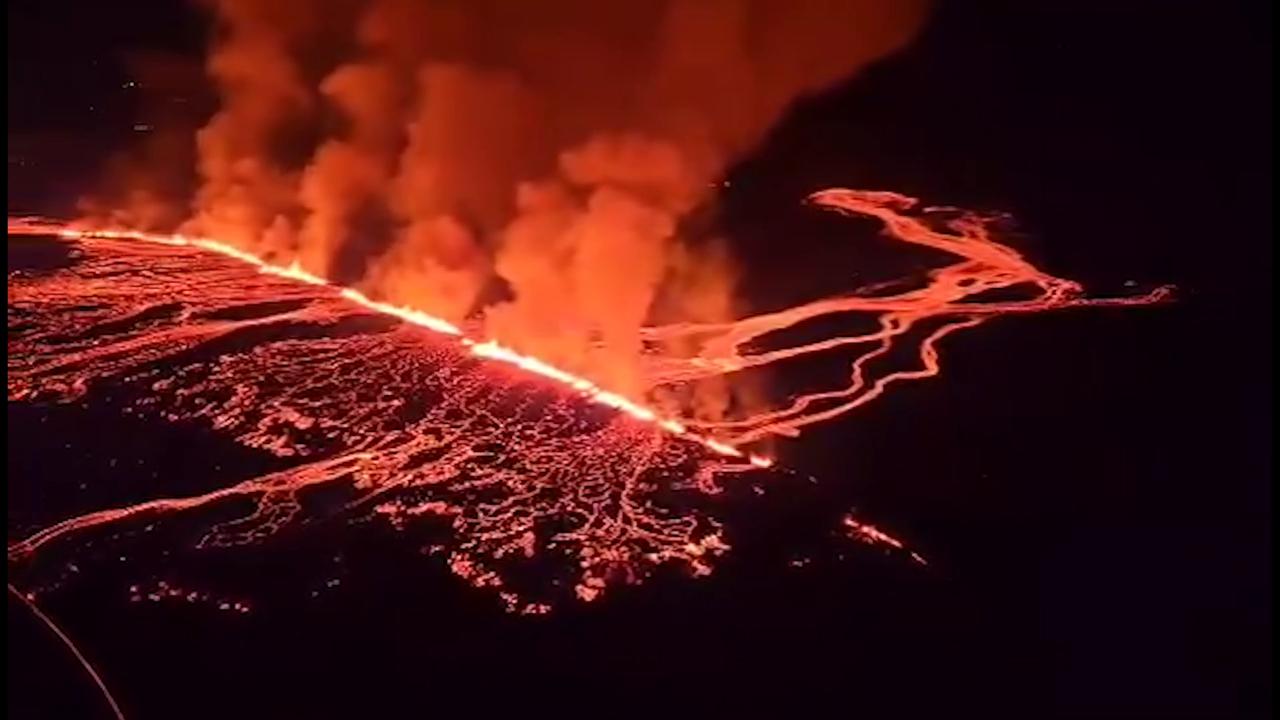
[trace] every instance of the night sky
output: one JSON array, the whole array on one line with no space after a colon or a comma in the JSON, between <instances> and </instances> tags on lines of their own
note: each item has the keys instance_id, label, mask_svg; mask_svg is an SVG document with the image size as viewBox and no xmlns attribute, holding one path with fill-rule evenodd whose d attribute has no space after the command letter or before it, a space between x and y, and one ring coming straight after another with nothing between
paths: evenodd
<instances>
[{"instance_id":1,"label":"night sky","mask_svg":"<svg viewBox=\"0 0 1280 720\"><path fill-rule=\"evenodd\" d=\"M905 671L867 689L848 657L865 627L822 625L855 613L832 602L799 603L773 584L752 600L719 586L682 609L662 606L701 639L722 644L721 662L696 683L699 693L738 695L747 676L857 714L862 696L892 705L894 692L940 693L918 702L938 711L1024 717L1267 717L1271 706L1271 123L1271 11L1267 2L943 2L914 46L831 92L803 101L755 154L732 167L716 218L747 266L746 292L762 308L847 289L840 225L798 205L807 192L834 185L895 190L935 203L1009 211L1018 218L1019 248L1041 267L1106 295L1171 283L1179 288L1172 306L1002 319L947 347L943 378L904 389L849 420L820 427L781 453L784 462L822 478L851 478L849 492L872 518L908 531L942 568L926 599L903 599L912 611L946 610L929 624L937 638L913 630L902 658L932 656L919 673ZM176 73L197 72L207 31L199 12L180 2L97 3L52 0L9 4L9 211L66 213L78 193L93 186L100 161L147 129L158 101L197 121L213 107L207 86L142 93L129 69L141 57L163 57ZM872 646L879 648L914 620L884 610ZM857 594L808 581L794 592L845 600ZM588 657L573 680L596 689L616 678L592 676ZM814 613L808 624L785 624L775 617L804 606ZM817 513L797 501L784 522L800 523ZM667 696L680 688L618 683ZM678 682L652 668L603 663Z\"/></svg>"}]
</instances>

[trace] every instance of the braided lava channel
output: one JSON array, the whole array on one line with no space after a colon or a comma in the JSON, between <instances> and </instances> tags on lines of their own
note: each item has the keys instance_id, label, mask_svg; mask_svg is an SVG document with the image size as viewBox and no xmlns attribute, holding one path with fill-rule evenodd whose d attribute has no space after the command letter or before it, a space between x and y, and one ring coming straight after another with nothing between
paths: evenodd
<instances>
[{"instance_id":1,"label":"braided lava channel","mask_svg":"<svg viewBox=\"0 0 1280 720\"><path fill-rule=\"evenodd\" d=\"M680 324L647 328L644 337L655 345L677 338L696 340L700 351L688 357L649 356L651 390L835 350L856 351L847 386L799 395L779 409L713 423L659 416L639 399L626 398L492 341L466 337L460 328L413 309L393 307L293 267L278 267L216 240L113 230L83 230L41 221L10 219L9 235L42 235L69 244L73 262L49 270L9 272L9 402L72 403L95 391L128 398L125 412L172 422L201 423L241 444L281 458L284 469L198 494L152 499L79 515L34 529L10 529L10 563L23 561L53 542L94 528L208 506L236 498L253 503L245 516L213 524L198 542L202 547L254 542L313 512L303 496L314 487L341 485L351 490L335 514L383 517L395 528L430 519L450 526L449 568L469 583L498 592L511 612L544 613L563 587L584 601L598 598L612 582L640 582L661 565L681 565L696 576L711 572L714 558L728 550L721 524L705 501L730 475L765 471L773 461L745 448L771 435L795 435L804 426L849 412L879 396L892 383L939 373L938 340L999 315L1093 305L1139 305L1168 299L1169 288L1122 299L1088 299L1078 284L1045 274L992 236L992 217L946 208L919 208L913 199L892 193L829 189L810 198L819 207L878 219L890 238L947 252L957 261L929 273L922 285L893 294L848 295L717 325ZM878 331L753 352L762 337L817 317L849 314L875 317ZM552 584L516 582L520 566L534 558L556 558L557 576ZM861 535L903 550L902 544L870 525ZM986 293L1011 289L1024 290L1022 299L983 300ZM929 332L908 332L925 321L935 321Z\"/></svg>"}]
</instances>

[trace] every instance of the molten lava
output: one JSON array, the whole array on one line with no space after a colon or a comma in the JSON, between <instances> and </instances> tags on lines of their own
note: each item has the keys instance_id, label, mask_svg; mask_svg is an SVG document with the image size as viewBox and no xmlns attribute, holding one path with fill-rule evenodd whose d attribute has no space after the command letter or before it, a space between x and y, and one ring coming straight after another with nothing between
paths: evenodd
<instances>
[{"instance_id":1,"label":"molten lava","mask_svg":"<svg viewBox=\"0 0 1280 720\"><path fill-rule=\"evenodd\" d=\"M956 260L930 272L920 285L893 294L849 295L719 324L684 323L646 328L648 392L834 350L855 350L847 385L798 395L782 408L720 421L662 416L639 397L626 397L494 340L467 336L460 327L419 310L388 304L293 266L277 266L220 240L119 230L82 230L43 221L9 220L9 234L56 234L71 242L76 261L67 268L9 275L9 399L67 402L101 389L128 398L128 411L178 421L200 421L246 445L296 462L286 469L206 492L129 504L55 522L10 545L10 559L26 557L62 536L134 518L153 517L242 497L257 503L251 515L213 526L200 543L207 546L251 542L310 512L306 492L321 485L346 484L354 491L338 512L384 517L394 526L436 517L448 523L455 540L447 549L449 569L475 586L495 589L512 612L544 613L556 590L520 585L511 569L542 554L562 558L569 574L553 582L583 600L594 600L613 581L639 582L658 566L672 561L703 575L727 548L720 523L696 499L719 488L717 476L770 467L773 460L742 448L771 435L796 435L802 427L847 413L881 395L891 384L939 374L939 340L999 315L1085 306L1146 304L1169 298L1168 287L1135 298L1088 299L1078 284L1045 273L993 237L992 218L948 208L918 208L915 200L894 193L828 189L810 198L819 207L877 219L892 239L947 252ZM750 350L760 339L815 317L869 315L879 330L768 350ZM904 550L900 542L870 525L846 520L850 536ZM655 352L673 339L691 341L698 351L677 357ZM986 299L996 291L1022 290L1022 299ZM599 408L582 412L583 398ZM928 332L910 332L929 321Z\"/></svg>"}]
</instances>

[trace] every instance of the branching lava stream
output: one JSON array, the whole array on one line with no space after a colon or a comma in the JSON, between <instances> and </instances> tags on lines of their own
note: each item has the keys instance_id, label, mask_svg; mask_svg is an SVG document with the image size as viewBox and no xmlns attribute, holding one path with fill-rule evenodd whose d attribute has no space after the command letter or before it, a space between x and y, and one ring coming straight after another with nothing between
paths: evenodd
<instances>
[{"instance_id":1,"label":"branching lava stream","mask_svg":"<svg viewBox=\"0 0 1280 720\"><path fill-rule=\"evenodd\" d=\"M557 559L576 598L593 601L612 583L640 581L662 564L684 565L695 575L711 572L714 558L728 549L723 527L703 500L734 474L767 469L773 461L752 451L752 444L771 435L795 436L805 426L842 415L877 398L893 383L938 375L940 339L999 315L1087 306L1148 304L1169 298L1169 288L1121 299L1089 299L1077 283L1048 275L993 237L990 218L950 208L919 208L915 200L895 193L829 189L810 198L820 208L876 218L891 238L951 253L956 261L929 273L923 284L894 294L849 295L721 324L679 324L646 328L650 351L675 338L693 339L699 349L693 356L646 355L649 391L777 363L802 355L831 351L854 352L847 385L795 396L785 407L717 422L660 416L640 397L625 397L414 309L391 306L293 267L278 267L217 240L122 231L81 230L54 223L11 218L8 234L60 235L73 246L75 263L52 271L9 273L9 400L67 403L104 387L129 400L130 412L177 422L203 423L245 445L292 461L287 469L193 496L160 498L65 519L9 543L10 562L29 557L54 541L92 528L246 497L257 505L248 516L209 528L202 546L255 542L309 512L300 495L321 485L346 484L354 490L339 512L381 516L397 528L430 516L449 522L454 542L447 550L451 571L472 584L499 592L511 612L544 613L557 598L550 586L515 582L509 569L533 557ZM874 317L877 331L752 352L753 341L817 317L849 314ZM870 525L854 522L860 538L904 549L901 543ZM1022 299L984 300L995 290L1021 290ZM927 320L931 331L911 333Z\"/></svg>"}]
</instances>

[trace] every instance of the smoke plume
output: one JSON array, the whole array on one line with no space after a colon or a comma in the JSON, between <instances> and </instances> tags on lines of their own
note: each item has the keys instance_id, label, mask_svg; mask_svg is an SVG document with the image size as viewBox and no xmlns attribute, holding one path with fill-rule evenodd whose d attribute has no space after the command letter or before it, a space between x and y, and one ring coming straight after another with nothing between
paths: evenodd
<instances>
[{"instance_id":1,"label":"smoke plume","mask_svg":"<svg viewBox=\"0 0 1280 720\"><path fill-rule=\"evenodd\" d=\"M751 150L794 100L849 76L912 39L927 13L926 0L643 0L623 3L594 0L337 0L218 0L212 4L218 26L206 68L220 95L220 109L195 136L199 181L185 228L301 264L312 272L360 284L369 294L459 321L483 323L483 333L634 396L646 393L640 327L657 311L678 319L723 320L735 314L734 263L723 242L691 243L679 237L681 217L711 200L712 188L728 163ZM701 413L718 414L725 404L722 388L694 401Z\"/></svg>"}]
</instances>

